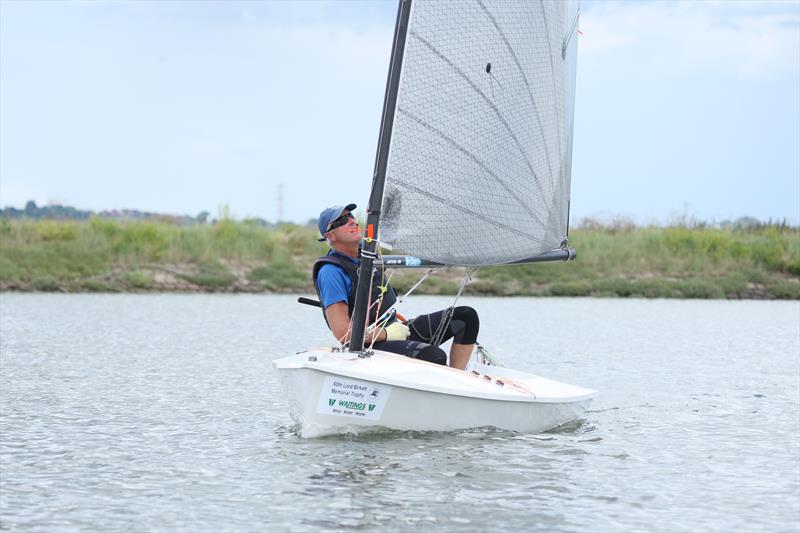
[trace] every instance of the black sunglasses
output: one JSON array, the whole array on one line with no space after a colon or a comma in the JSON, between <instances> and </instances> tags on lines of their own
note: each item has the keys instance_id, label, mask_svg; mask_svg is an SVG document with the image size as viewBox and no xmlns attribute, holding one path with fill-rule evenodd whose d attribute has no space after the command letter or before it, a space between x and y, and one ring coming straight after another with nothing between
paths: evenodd
<instances>
[{"instance_id":1,"label":"black sunglasses","mask_svg":"<svg viewBox=\"0 0 800 533\"><path fill-rule=\"evenodd\" d=\"M349 213L344 215L343 215L329 223L327 227L327 231L331 231L339 227L347 224L350 219L354 219L354 216Z\"/></svg>"}]
</instances>

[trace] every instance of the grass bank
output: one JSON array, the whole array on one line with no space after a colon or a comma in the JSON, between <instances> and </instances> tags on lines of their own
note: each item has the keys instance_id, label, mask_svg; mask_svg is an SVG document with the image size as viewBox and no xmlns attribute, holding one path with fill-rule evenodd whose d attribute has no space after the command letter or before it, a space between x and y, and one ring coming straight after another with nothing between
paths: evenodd
<instances>
[{"instance_id":1,"label":"grass bank","mask_svg":"<svg viewBox=\"0 0 800 533\"><path fill-rule=\"evenodd\" d=\"M315 228L290 224L268 229L250 223L224 220L212 225L180 226L157 222L118 222L93 217L90 221L20 221L0 220L0 291L116 292L168 291L249 292L313 292L309 277L311 262L327 248L315 240ZM578 260L567 263L539 264L483 268L474 277L466 293L490 295L657 297L666 298L751 298L800 299L800 229L774 226L745 230L674 227L571 229L570 242L578 249ZM456 268L423 284L418 292L430 294L455 294L462 273ZM411 286L419 272L398 271L392 279L399 290Z\"/></svg>"}]
</instances>

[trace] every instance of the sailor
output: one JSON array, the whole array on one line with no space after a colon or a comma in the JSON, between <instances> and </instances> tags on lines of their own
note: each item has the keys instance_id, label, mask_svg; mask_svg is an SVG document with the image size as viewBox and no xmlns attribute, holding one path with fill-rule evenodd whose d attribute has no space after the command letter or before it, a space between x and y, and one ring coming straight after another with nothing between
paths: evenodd
<instances>
[{"instance_id":1,"label":"sailor","mask_svg":"<svg viewBox=\"0 0 800 533\"><path fill-rule=\"evenodd\" d=\"M349 342L350 319L355 303L355 291L358 281L359 253L362 238L360 228L352 213L357 205L350 205L329 207L319 215L318 228L322 237L319 241L328 243L330 250L327 255L316 259L312 274L314 285L320 300L326 322L339 343ZM396 353L443 365L447 364L447 355L439 346L431 344L436 336L440 344L452 338L453 342L450 351L450 366L463 370L469 361L478 336L479 320L476 310L467 306L459 306L452 309L451 319L445 326L444 332L438 332L447 310L419 316L405 322L392 311L384 327L375 329L365 335L364 344L369 345L374 341L373 349ZM397 299L395 290L384 280L381 272L376 271L373 276L370 302L381 301L380 306L373 306L369 314L369 325L373 324L389 310Z\"/></svg>"}]
</instances>

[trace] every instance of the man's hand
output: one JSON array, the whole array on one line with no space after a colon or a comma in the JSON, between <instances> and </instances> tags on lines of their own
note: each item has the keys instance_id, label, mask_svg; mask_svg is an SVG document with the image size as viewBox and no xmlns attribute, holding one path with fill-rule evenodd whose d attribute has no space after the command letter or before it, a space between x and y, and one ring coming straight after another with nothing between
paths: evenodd
<instances>
[{"instance_id":1,"label":"man's hand","mask_svg":"<svg viewBox=\"0 0 800 533\"><path fill-rule=\"evenodd\" d=\"M406 340L410 336L410 331L408 326L399 321L397 321L385 328L386 341Z\"/></svg>"}]
</instances>

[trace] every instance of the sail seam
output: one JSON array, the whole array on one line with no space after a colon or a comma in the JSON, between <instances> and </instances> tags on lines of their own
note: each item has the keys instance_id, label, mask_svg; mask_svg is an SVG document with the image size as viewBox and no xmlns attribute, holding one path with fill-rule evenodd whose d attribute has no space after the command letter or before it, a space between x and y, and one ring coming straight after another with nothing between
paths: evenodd
<instances>
[{"instance_id":1,"label":"sail seam","mask_svg":"<svg viewBox=\"0 0 800 533\"><path fill-rule=\"evenodd\" d=\"M532 104L537 121L540 126L539 131L547 160L548 170L551 176L553 175L552 164L550 155L544 133L542 120L539 113L538 107L535 101L528 81L525 72L520 63L512 47L505 34L500 27L491 13L481 0L476 0L478 4L485 13L500 36L519 71L526 88L526 92ZM551 59L551 71L552 69L552 57Z\"/></svg>"},{"instance_id":2,"label":"sail seam","mask_svg":"<svg viewBox=\"0 0 800 533\"><path fill-rule=\"evenodd\" d=\"M417 187L393 176L388 176L392 179L392 184L400 186L436 201L442 204L466 214L479 219L489 224L528 239L541 245L545 245L548 243L529 234L507 225L499 222L479 212L471 210L430 192Z\"/></svg>"},{"instance_id":3,"label":"sail seam","mask_svg":"<svg viewBox=\"0 0 800 533\"><path fill-rule=\"evenodd\" d=\"M492 110L506 129L516 145L526 165L533 176L533 180L539 191L541 199L544 200L546 196L542 187L540 180L521 143L506 120L497 108L480 88L476 86L474 82L436 48L415 31L411 31L410 35L418 40L449 66L455 72L477 93ZM537 222L541 223L537 218Z\"/></svg>"},{"instance_id":4,"label":"sail seam","mask_svg":"<svg viewBox=\"0 0 800 533\"><path fill-rule=\"evenodd\" d=\"M546 228L546 223L539 218L535 212L518 197L514 191L481 160L443 132L430 124L423 121L415 116L404 108L398 107L397 111L423 127L431 131L468 157L470 159L495 180L510 196L516 200L519 204L541 227Z\"/></svg>"}]
</instances>

